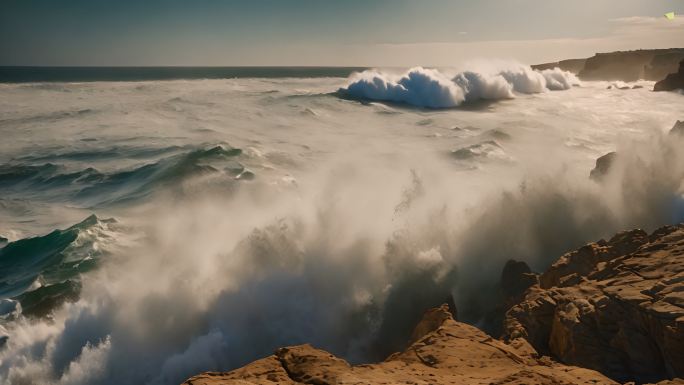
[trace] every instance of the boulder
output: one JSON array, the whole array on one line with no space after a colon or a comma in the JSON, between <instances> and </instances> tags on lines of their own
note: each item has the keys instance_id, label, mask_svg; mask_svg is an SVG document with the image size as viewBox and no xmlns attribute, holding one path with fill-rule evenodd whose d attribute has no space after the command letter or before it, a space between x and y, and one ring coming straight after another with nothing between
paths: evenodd
<instances>
[{"instance_id":1,"label":"boulder","mask_svg":"<svg viewBox=\"0 0 684 385\"><path fill-rule=\"evenodd\" d=\"M540 277L539 283L527 291L524 299L508 311L505 318L505 338L509 343L522 338L542 354L549 354L565 364L594 369L617 381L654 382L684 377L684 225L662 227L650 235L641 230L623 231L607 241L601 240L564 255Z\"/></svg>"}]
</instances>

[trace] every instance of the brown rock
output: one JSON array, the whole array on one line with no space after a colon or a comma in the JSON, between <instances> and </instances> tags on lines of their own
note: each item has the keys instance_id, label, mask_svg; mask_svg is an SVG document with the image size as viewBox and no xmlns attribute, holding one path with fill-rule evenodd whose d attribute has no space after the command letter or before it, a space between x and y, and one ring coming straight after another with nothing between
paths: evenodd
<instances>
[{"instance_id":1,"label":"brown rock","mask_svg":"<svg viewBox=\"0 0 684 385\"><path fill-rule=\"evenodd\" d=\"M671 91L679 89L684 91L684 60L682 60L679 65L678 72L672 73L668 75L662 80L657 82L654 86L654 91Z\"/></svg>"},{"instance_id":2,"label":"brown rock","mask_svg":"<svg viewBox=\"0 0 684 385\"><path fill-rule=\"evenodd\" d=\"M617 384L595 371L557 364L549 359L536 360L531 358L526 351L493 339L475 327L456 322L446 306L430 310L416 328L413 337L418 339L404 352L392 354L386 361L377 364L352 366L328 353L306 345L279 349L276 354L231 372L223 373L206 373L187 380L186 385L307 384L515 384Z\"/></svg>"},{"instance_id":3,"label":"brown rock","mask_svg":"<svg viewBox=\"0 0 684 385\"><path fill-rule=\"evenodd\" d=\"M540 353L551 354L565 364L576 365L597 370L618 381L654 382L684 376L684 225L663 227L650 235L641 230L622 232L607 241L601 240L564 255L540 277L540 285L527 290L526 298L506 313L505 332L507 340L525 339Z\"/></svg>"}]
</instances>

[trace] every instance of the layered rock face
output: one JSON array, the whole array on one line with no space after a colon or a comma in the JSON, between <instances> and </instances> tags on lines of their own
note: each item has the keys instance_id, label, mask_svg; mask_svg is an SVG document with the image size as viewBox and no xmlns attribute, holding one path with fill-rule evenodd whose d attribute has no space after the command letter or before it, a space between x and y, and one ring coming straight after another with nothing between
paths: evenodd
<instances>
[{"instance_id":1,"label":"layered rock face","mask_svg":"<svg viewBox=\"0 0 684 385\"><path fill-rule=\"evenodd\" d=\"M507 312L505 320L505 337L509 342L528 341L539 353L552 355L564 363L594 369L617 381L655 382L671 378L684 377L684 226L667 226L649 235L641 229L620 233L608 241L602 240L585 246L563 256L539 278L539 284L531 287L522 301Z\"/></svg>"},{"instance_id":2,"label":"layered rock face","mask_svg":"<svg viewBox=\"0 0 684 385\"><path fill-rule=\"evenodd\" d=\"M403 352L393 354L383 362L376 364L352 366L343 360L309 345L302 345L280 349L273 355L231 372L223 373L206 373L186 380L185 385L312 384L526 384L615 384L615 382L595 371L558 364L548 359L534 359L528 344L521 344L518 348L493 339L475 327L457 322L452 317L447 306L428 311L416 328L412 338L416 341Z\"/></svg>"},{"instance_id":3,"label":"layered rock face","mask_svg":"<svg viewBox=\"0 0 684 385\"><path fill-rule=\"evenodd\" d=\"M679 89L684 90L684 60L682 60L679 65L678 72L669 74L666 78L658 82L654 86L654 91L671 91Z\"/></svg>"},{"instance_id":4,"label":"layered rock face","mask_svg":"<svg viewBox=\"0 0 684 385\"><path fill-rule=\"evenodd\" d=\"M684 49L679 48L677 49L640 50L606 53L599 53L592 57L587 59L584 67L579 73L579 77L583 80L606 80L635 81L640 79L649 80L660 80L667 74L674 71L677 67L679 62L684 58Z\"/></svg>"}]
</instances>

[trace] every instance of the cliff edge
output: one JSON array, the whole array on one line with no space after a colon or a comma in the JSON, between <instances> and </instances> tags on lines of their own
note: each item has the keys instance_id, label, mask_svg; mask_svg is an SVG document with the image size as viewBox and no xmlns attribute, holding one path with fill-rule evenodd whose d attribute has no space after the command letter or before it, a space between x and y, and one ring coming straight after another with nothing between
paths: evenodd
<instances>
[{"instance_id":1,"label":"cliff edge","mask_svg":"<svg viewBox=\"0 0 684 385\"><path fill-rule=\"evenodd\" d=\"M679 64L679 68L677 72L672 73L668 75L662 80L657 82L654 86L654 91L671 91L679 89L684 91L684 59Z\"/></svg>"},{"instance_id":2,"label":"cliff edge","mask_svg":"<svg viewBox=\"0 0 684 385\"><path fill-rule=\"evenodd\" d=\"M523 347L517 348L494 339L472 326L454 321L446 305L428 311L414 332L415 342L403 352L393 354L383 362L375 364L352 366L343 360L309 345L296 346L278 349L273 355L231 372L223 373L205 373L187 380L183 385L219 385L280 384L284 385L309 384L528 384L616 384L611 380L595 371L558 364L549 359L535 359Z\"/></svg>"},{"instance_id":3,"label":"cliff edge","mask_svg":"<svg viewBox=\"0 0 684 385\"><path fill-rule=\"evenodd\" d=\"M684 370L684 225L663 227L650 234L638 229L619 233L610 239L591 243L564 255L542 275L533 274L523 262L508 261L502 275L502 286L510 295L505 303L503 340L495 339L473 326L458 322L453 317L448 305L429 310L415 328L406 351L392 354L384 362L355 366L327 352L305 345L282 348L270 356L233 371L204 373L187 380L184 385L315 384L599 384L637 383L683 384Z\"/></svg>"},{"instance_id":4,"label":"cliff edge","mask_svg":"<svg viewBox=\"0 0 684 385\"><path fill-rule=\"evenodd\" d=\"M539 353L551 355L567 365L575 365L596 370L617 381L653 382L684 377L684 225L662 227L649 235L641 229L619 233L609 240L601 240L564 255L539 278L539 282L527 291L524 299L507 312L505 322L505 339L513 344L518 339L530 343Z\"/></svg>"}]
</instances>

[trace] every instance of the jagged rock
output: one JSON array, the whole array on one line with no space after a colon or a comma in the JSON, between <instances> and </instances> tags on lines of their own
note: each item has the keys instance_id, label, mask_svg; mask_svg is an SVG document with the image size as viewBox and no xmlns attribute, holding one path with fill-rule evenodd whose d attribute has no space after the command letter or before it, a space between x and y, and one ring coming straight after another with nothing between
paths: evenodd
<instances>
[{"instance_id":1,"label":"jagged rock","mask_svg":"<svg viewBox=\"0 0 684 385\"><path fill-rule=\"evenodd\" d=\"M480 327L491 335L497 338L503 334L503 321L506 311L512 306L518 303L522 300L527 289L538 284L538 275L532 272L528 265L523 261L508 260L502 271L498 289L498 297L495 301L495 307L486 313L482 322L480 322Z\"/></svg>"},{"instance_id":2,"label":"jagged rock","mask_svg":"<svg viewBox=\"0 0 684 385\"><path fill-rule=\"evenodd\" d=\"M526 263L521 261L509 260L504 266L501 277L501 287L505 302L507 301L514 300L520 296L530 287L538 283L538 278L536 274L534 274Z\"/></svg>"},{"instance_id":3,"label":"jagged rock","mask_svg":"<svg viewBox=\"0 0 684 385\"><path fill-rule=\"evenodd\" d=\"M528 289L524 300L507 311L505 323L505 339L511 342L525 338L540 354L550 354L566 364L594 369L617 381L655 382L684 376L684 225L663 227L650 235L641 230L621 232L608 241L601 240L564 255L540 277L540 284Z\"/></svg>"},{"instance_id":4,"label":"jagged rock","mask_svg":"<svg viewBox=\"0 0 684 385\"><path fill-rule=\"evenodd\" d=\"M662 80L657 82L654 86L654 91L671 91L679 89L684 91L684 59L679 64L678 72L669 74Z\"/></svg>"},{"instance_id":5,"label":"jagged rock","mask_svg":"<svg viewBox=\"0 0 684 385\"><path fill-rule=\"evenodd\" d=\"M684 139L684 121L680 121L678 120L672 128L669 133L670 135L683 137Z\"/></svg>"},{"instance_id":6,"label":"jagged rock","mask_svg":"<svg viewBox=\"0 0 684 385\"><path fill-rule=\"evenodd\" d=\"M558 364L547 358L535 359L525 351L493 339L475 327L457 322L451 316L447 305L430 310L418 325L413 335L419 339L403 352L393 354L383 362L376 364L352 366L345 361L309 345L303 345L280 349L273 355L231 372L223 373L207 373L186 380L185 385L313 384L505 384L617 384L611 380L595 371Z\"/></svg>"},{"instance_id":7,"label":"jagged rock","mask_svg":"<svg viewBox=\"0 0 684 385\"><path fill-rule=\"evenodd\" d=\"M617 152L611 152L597 158L595 168L591 170L590 174L590 178L596 181L600 181L609 171L611 167L615 161L617 157Z\"/></svg>"},{"instance_id":8,"label":"jagged rock","mask_svg":"<svg viewBox=\"0 0 684 385\"><path fill-rule=\"evenodd\" d=\"M652 59L650 64L645 67L645 74L644 78L648 80L661 80L669 74L677 71L680 61L684 60L684 51L675 51L657 55Z\"/></svg>"},{"instance_id":9,"label":"jagged rock","mask_svg":"<svg viewBox=\"0 0 684 385\"><path fill-rule=\"evenodd\" d=\"M438 329L447 319L451 318L452 315L448 305L444 305L440 307L428 310L415 328L410 338L409 345L414 343L433 331Z\"/></svg>"}]
</instances>

